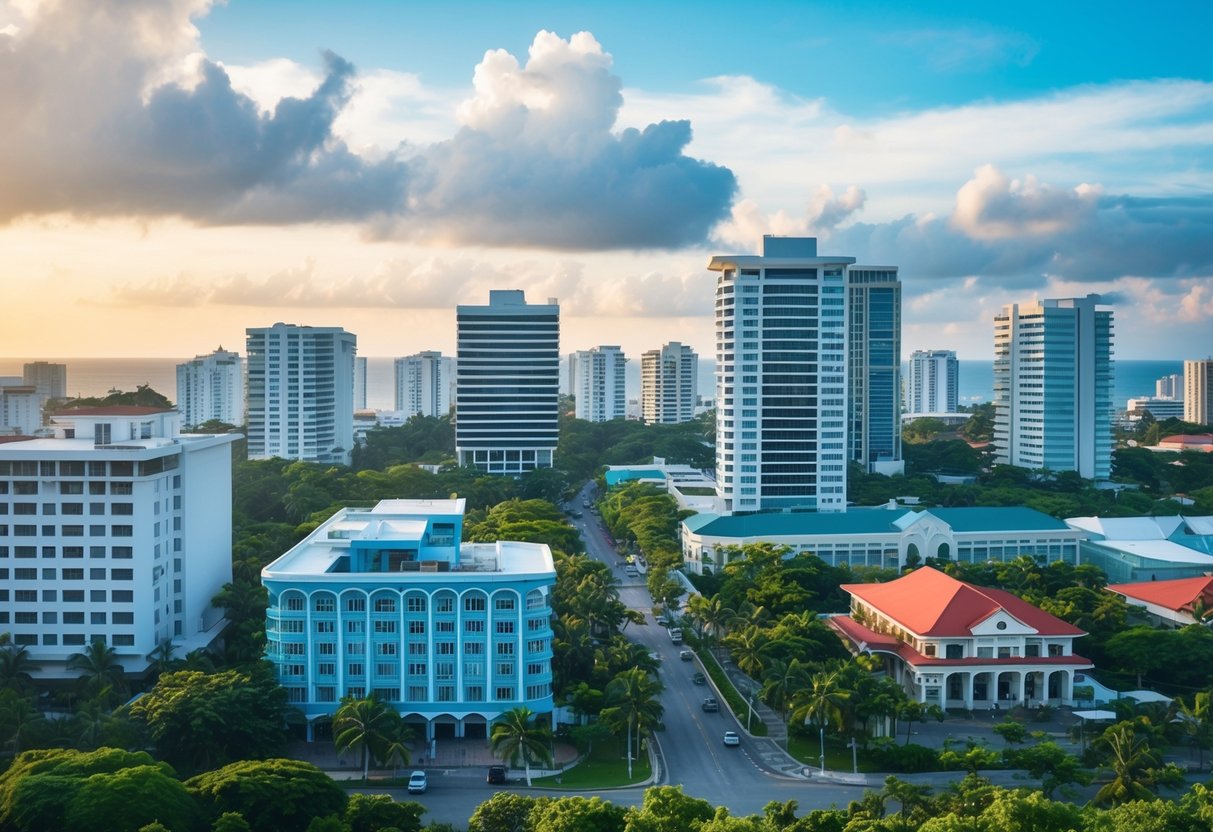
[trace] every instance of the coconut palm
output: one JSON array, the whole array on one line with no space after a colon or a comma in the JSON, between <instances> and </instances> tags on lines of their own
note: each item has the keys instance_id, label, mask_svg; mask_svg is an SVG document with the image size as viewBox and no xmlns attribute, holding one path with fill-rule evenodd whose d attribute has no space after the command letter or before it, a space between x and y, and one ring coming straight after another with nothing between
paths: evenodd
<instances>
[{"instance_id":1,"label":"coconut palm","mask_svg":"<svg viewBox=\"0 0 1213 832\"><path fill-rule=\"evenodd\" d=\"M1112 779L1095 794L1091 802L1095 805L1111 804L1116 805L1134 800L1149 800L1154 797L1148 786L1152 781L1151 769L1158 764L1158 757L1149 747L1147 739L1136 734L1131 723L1121 723L1108 729L1097 742L1108 754L1107 766L1111 771Z\"/></svg>"},{"instance_id":2,"label":"coconut palm","mask_svg":"<svg viewBox=\"0 0 1213 832\"><path fill-rule=\"evenodd\" d=\"M12 690L4 689L0 691L0 747L11 740L15 754L20 752L23 739L41 723L44 719L28 698Z\"/></svg>"},{"instance_id":3,"label":"coconut palm","mask_svg":"<svg viewBox=\"0 0 1213 832\"><path fill-rule=\"evenodd\" d=\"M794 658L789 661L778 659L773 659L763 674L762 697L771 704L780 709L781 717L786 721L788 709L797 691L803 689L808 681L808 671L798 659Z\"/></svg>"},{"instance_id":4,"label":"coconut palm","mask_svg":"<svg viewBox=\"0 0 1213 832\"><path fill-rule=\"evenodd\" d=\"M163 639L147 657L150 663L149 668L155 678L162 674L175 668L177 661L174 657L176 648L171 639Z\"/></svg>"},{"instance_id":5,"label":"coconut palm","mask_svg":"<svg viewBox=\"0 0 1213 832\"><path fill-rule=\"evenodd\" d=\"M627 730L628 766L628 775L631 780L633 758L639 756L639 742L642 735L652 730L660 721L663 711L659 696L664 686L639 667L620 672L607 686L604 692L606 705L600 717L610 725ZM633 736L636 740L636 753L633 755Z\"/></svg>"},{"instance_id":6,"label":"coconut palm","mask_svg":"<svg viewBox=\"0 0 1213 832\"><path fill-rule=\"evenodd\" d=\"M791 720L810 722L820 727L834 727L837 731L842 729L843 715L843 707L850 694L842 687L840 673L836 670L815 672L809 680L809 685L796 696Z\"/></svg>"},{"instance_id":7,"label":"coconut palm","mask_svg":"<svg viewBox=\"0 0 1213 832\"><path fill-rule=\"evenodd\" d=\"M363 762L363 779L367 780L371 758L381 762L387 759L389 748L401 737L401 718L395 710L372 694L370 697L361 698L345 697L334 716L333 726L334 742L338 754L350 751L360 754Z\"/></svg>"},{"instance_id":8,"label":"coconut palm","mask_svg":"<svg viewBox=\"0 0 1213 832\"><path fill-rule=\"evenodd\" d=\"M33 662L26 647L9 642L0 647L0 688L7 689L23 694L32 688L32 678L31 671L37 669L37 665Z\"/></svg>"},{"instance_id":9,"label":"coconut palm","mask_svg":"<svg viewBox=\"0 0 1213 832\"><path fill-rule=\"evenodd\" d=\"M1180 724L1188 740L1198 749L1199 767L1203 771L1203 753L1213 737L1213 711L1210 692L1203 691L1195 694L1190 706L1181 699L1175 700L1176 708L1176 715L1174 720Z\"/></svg>"},{"instance_id":10,"label":"coconut palm","mask_svg":"<svg viewBox=\"0 0 1213 832\"><path fill-rule=\"evenodd\" d=\"M521 760L525 769L527 785L531 785L531 762L552 763L550 726L524 706L504 712L493 725L490 737L490 746L493 752L505 762L515 766Z\"/></svg>"},{"instance_id":11,"label":"coconut palm","mask_svg":"<svg viewBox=\"0 0 1213 832\"><path fill-rule=\"evenodd\" d=\"M742 631L731 633L726 639L726 643L730 650L734 661L741 670L753 678L759 677L763 672L766 661L766 648L769 642L768 637L756 626L752 624Z\"/></svg>"},{"instance_id":12,"label":"coconut palm","mask_svg":"<svg viewBox=\"0 0 1213 832\"><path fill-rule=\"evenodd\" d=\"M718 594L709 598L699 595L693 595L688 602L688 612L699 625L700 633L707 640L710 649L714 649L725 636L738 618L736 611L726 605Z\"/></svg>"},{"instance_id":13,"label":"coconut palm","mask_svg":"<svg viewBox=\"0 0 1213 832\"><path fill-rule=\"evenodd\" d=\"M79 683L86 696L94 698L108 688L114 695L121 695L126 691L125 672L114 648L109 646L103 640L94 640L82 652L71 655L68 660L68 668L80 671Z\"/></svg>"}]
</instances>

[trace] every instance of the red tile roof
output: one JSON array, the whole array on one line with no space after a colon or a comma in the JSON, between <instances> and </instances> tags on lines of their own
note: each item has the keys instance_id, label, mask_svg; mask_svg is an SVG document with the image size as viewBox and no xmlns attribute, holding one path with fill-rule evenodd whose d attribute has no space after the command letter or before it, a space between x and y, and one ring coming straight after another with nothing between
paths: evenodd
<instances>
[{"instance_id":1,"label":"red tile roof","mask_svg":"<svg viewBox=\"0 0 1213 832\"><path fill-rule=\"evenodd\" d=\"M1213 606L1213 577L1202 576L1190 578L1111 585L1105 587L1108 591L1153 604L1177 612L1188 612L1197 598L1203 597L1206 605Z\"/></svg>"},{"instance_id":2,"label":"red tile roof","mask_svg":"<svg viewBox=\"0 0 1213 832\"><path fill-rule=\"evenodd\" d=\"M1202 446L1213 444L1213 434L1191 434L1189 435L1173 435L1165 437L1160 440L1159 444L1176 444Z\"/></svg>"},{"instance_id":3,"label":"red tile roof","mask_svg":"<svg viewBox=\"0 0 1213 832\"><path fill-rule=\"evenodd\" d=\"M915 650L912 646L887 635L877 633L851 618L844 616L832 616L826 623L845 639L855 645L856 649L870 652L895 654L908 664L915 667L988 666L1013 665L1019 666L1058 665L1075 666L1079 668L1093 667L1093 663L1088 659L1079 655L995 658L972 657L960 659L950 659L926 656Z\"/></svg>"},{"instance_id":4,"label":"red tile roof","mask_svg":"<svg viewBox=\"0 0 1213 832\"><path fill-rule=\"evenodd\" d=\"M173 408L149 406L115 405L98 407L72 408L57 411L53 416L141 416L172 412Z\"/></svg>"},{"instance_id":5,"label":"red tile roof","mask_svg":"<svg viewBox=\"0 0 1213 832\"><path fill-rule=\"evenodd\" d=\"M910 631L919 635L964 637L971 636L973 627L1001 610L1043 635L1083 637L1083 631L1005 591L968 584L931 567L922 567L888 583L842 585L842 588Z\"/></svg>"}]
</instances>

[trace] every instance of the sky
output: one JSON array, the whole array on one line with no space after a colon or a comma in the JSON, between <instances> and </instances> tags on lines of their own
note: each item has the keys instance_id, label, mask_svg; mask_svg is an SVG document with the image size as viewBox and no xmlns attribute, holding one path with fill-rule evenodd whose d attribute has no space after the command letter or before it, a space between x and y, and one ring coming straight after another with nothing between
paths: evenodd
<instances>
[{"instance_id":1,"label":"sky","mask_svg":"<svg viewBox=\"0 0 1213 832\"><path fill-rule=\"evenodd\" d=\"M454 347L454 305L485 303L491 288L524 288L529 299L561 301L563 351L617 343L632 357L674 339L713 355L711 255L759 253L763 233L817 236L821 253L856 257L861 264L899 266L903 285L903 358L916 349L956 349L963 359L991 357L993 315L1004 303L1098 293L1116 312L1116 356L1128 359L1200 357L1213 352L1213 64L1208 49L1213 3L1176 1L1148 8L1123 2L1021 3L400 2L277 0L93 0L89 3L0 0L0 274L5 290L0 356L187 356L243 346L245 328L281 322L344 327L358 335L359 353L381 357Z\"/></svg>"}]
</instances>

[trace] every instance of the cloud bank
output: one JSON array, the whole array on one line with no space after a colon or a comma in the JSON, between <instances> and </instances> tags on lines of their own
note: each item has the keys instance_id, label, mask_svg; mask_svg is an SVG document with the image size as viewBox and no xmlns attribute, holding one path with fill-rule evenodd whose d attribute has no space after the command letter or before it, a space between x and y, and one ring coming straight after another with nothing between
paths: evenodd
<instances>
[{"instance_id":1,"label":"cloud bank","mask_svg":"<svg viewBox=\"0 0 1213 832\"><path fill-rule=\"evenodd\" d=\"M374 158L357 154L334 131L334 124L347 109L357 80L352 66L336 54L324 53L324 75L308 95L283 97L268 111L233 86L228 71L199 52L198 33L189 20L209 10L205 0L101 0L89 3L47 2L0 30L0 124L0 223L25 216L64 212L83 217L175 215L203 224L365 223L372 236L431 242L568 249L671 248L702 242L714 224L727 216L737 185L731 170L684 155L692 133L687 121L658 121L641 129L614 130L623 95L610 57L587 32L565 40L545 31L536 36L525 66L504 51L490 51L474 72L474 95L459 108L460 128L450 139Z\"/></svg>"}]
</instances>

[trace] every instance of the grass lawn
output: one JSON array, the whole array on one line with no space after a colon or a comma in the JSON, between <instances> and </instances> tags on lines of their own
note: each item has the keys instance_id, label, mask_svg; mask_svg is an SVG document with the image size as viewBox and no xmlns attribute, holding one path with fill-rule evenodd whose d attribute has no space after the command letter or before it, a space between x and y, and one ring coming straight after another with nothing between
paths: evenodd
<instances>
[{"instance_id":1,"label":"grass lawn","mask_svg":"<svg viewBox=\"0 0 1213 832\"><path fill-rule=\"evenodd\" d=\"M596 744L590 755L561 775L534 779L534 785L550 788L560 788L573 790L611 787L628 785L646 780L651 774L648 753L642 753L640 759L634 760L632 779L628 778L624 742L609 742Z\"/></svg>"},{"instance_id":2,"label":"grass lawn","mask_svg":"<svg viewBox=\"0 0 1213 832\"><path fill-rule=\"evenodd\" d=\"M849 740L833 737L826 733L826 770L850 772L853 765L851 748L846 744ZM818 767L820 763L820 740L818 736L790 736L788 742L788 751L793 757L809 766ZM875 761L868 759L861 746L858 757L858 768L861 773L865 773L878 771Z\"/></svg>"}]
</instances>

